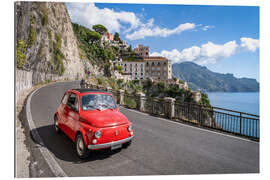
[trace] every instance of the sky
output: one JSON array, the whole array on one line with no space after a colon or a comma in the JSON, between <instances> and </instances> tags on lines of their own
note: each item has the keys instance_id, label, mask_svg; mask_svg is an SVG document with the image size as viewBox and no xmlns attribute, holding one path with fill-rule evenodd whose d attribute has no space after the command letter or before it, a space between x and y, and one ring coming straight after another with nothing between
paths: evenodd
<instances>
[{"instance_id":1,"label":"sky","mask_svg":"<svg viewBox=\"0 0 270 180\"><path fill-rule=\"evenodd\" d=\"M66 3L70 16L72 21L87 27L91 29L94 24L102 24L112 33L118 32L123 40L127 41L133 48L140 44L150 47L150 55L155 56L163 56L168 58L174 63L179 63L189 61L205 66L212 71L222 73L231 73L239 78L243 77L254 78L259 82L259 14L259 7L255 6L220 6L198 5L182 5L178 4L174 5L158 4L128 4L106 3Z\"/></svg>"}]
</instances>

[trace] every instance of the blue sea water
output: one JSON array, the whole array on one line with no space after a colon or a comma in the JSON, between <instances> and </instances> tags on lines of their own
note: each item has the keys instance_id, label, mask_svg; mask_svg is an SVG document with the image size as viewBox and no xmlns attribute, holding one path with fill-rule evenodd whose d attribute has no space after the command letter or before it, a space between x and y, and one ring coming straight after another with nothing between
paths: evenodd
<instances>
[{"instance_id":1,"label":"blue sea water","mask_svg":"<svg viewBox=\"0 0 270 180\"><path fill-rule=\"evenodd\" d=\"M212 106L224 108L247 113L259 115L259 92L241 92L237 93L219 92L207 92L208 97Z\"/></svg>"},{"instance_id":2,"label":"blue sea water","mask_svg":"<svg viewBox=\"0 0 270 180\"><path fill-rule=\"evenodd\" d=\"M207 94L209 99L212 106L222 108L238 111L251 114L259 115L259 108L260 104L259 101L259 92L232 93L222 92L208 92ZM246 135L255 137L259 137L259 132L260 128L259 125L259 121L252 120L250 119L242 118L241 127L241 134L245 134ZM232 132L240 133L240 119L238 118L233 118L223 121L224 117L219 115L216 115L216 120L222 127L225 130ZM239 116L239 114L235 113L235 114ZM234 114L233 112L229 114Z\"/></svg>"}]
</instances>

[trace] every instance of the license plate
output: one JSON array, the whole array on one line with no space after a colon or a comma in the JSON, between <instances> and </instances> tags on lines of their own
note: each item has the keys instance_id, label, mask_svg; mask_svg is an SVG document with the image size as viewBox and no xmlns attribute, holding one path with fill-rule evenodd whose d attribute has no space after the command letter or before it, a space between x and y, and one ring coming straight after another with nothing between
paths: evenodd
<instances>
[{"instance_id":1,"label":"license plate","mask_svg":"<svg viewBox=\"0 0 270 180\"><path fill-rule=\"evenodd\" d=\"M122 144L118 144L111 146L111 150L114 150L122 147Z\"/></svg>"}]
</instances>

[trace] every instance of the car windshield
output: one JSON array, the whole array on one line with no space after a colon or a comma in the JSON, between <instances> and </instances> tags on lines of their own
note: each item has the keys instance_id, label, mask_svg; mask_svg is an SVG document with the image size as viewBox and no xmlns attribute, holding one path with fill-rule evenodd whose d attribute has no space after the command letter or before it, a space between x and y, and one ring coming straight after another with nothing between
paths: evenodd
<instances>
[{"instance_id":1,"label":"car windshield","mask_svg":"<svg viewBox=\"0 0 270 180\"><path fill-rule=\"evenodd\" d=\"M81 101L83 111L84 110L94 110L96 109L100 110L109 109L115 109L116 107L116 105L114 99L111 95L103 94L89 94L87 95L83 95Z\"/></svg>"}]
</instances>

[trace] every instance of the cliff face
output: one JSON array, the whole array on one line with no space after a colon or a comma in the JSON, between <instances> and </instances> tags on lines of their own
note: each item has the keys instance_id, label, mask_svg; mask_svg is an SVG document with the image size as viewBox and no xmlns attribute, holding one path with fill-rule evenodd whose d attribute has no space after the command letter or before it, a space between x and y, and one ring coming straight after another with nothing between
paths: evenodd
<instances>
[{"instance_id":1,"label":"cliff face","mask_svg":"<svg viewBox=\"0 0 270 180\"><path fill-rule=\"evenodd\" d=\"M30 86L47 80L68 79L79 79L84 77L86 71L92 68L91 64L80 58L77 42L77 38L74 34L70 18L64 3L18 2L15 5L16 19L15 23L16 45L16 90L24 87L24 83ZM23 79L28 82L22 82Z\"/></svg>"}]
</instances>

